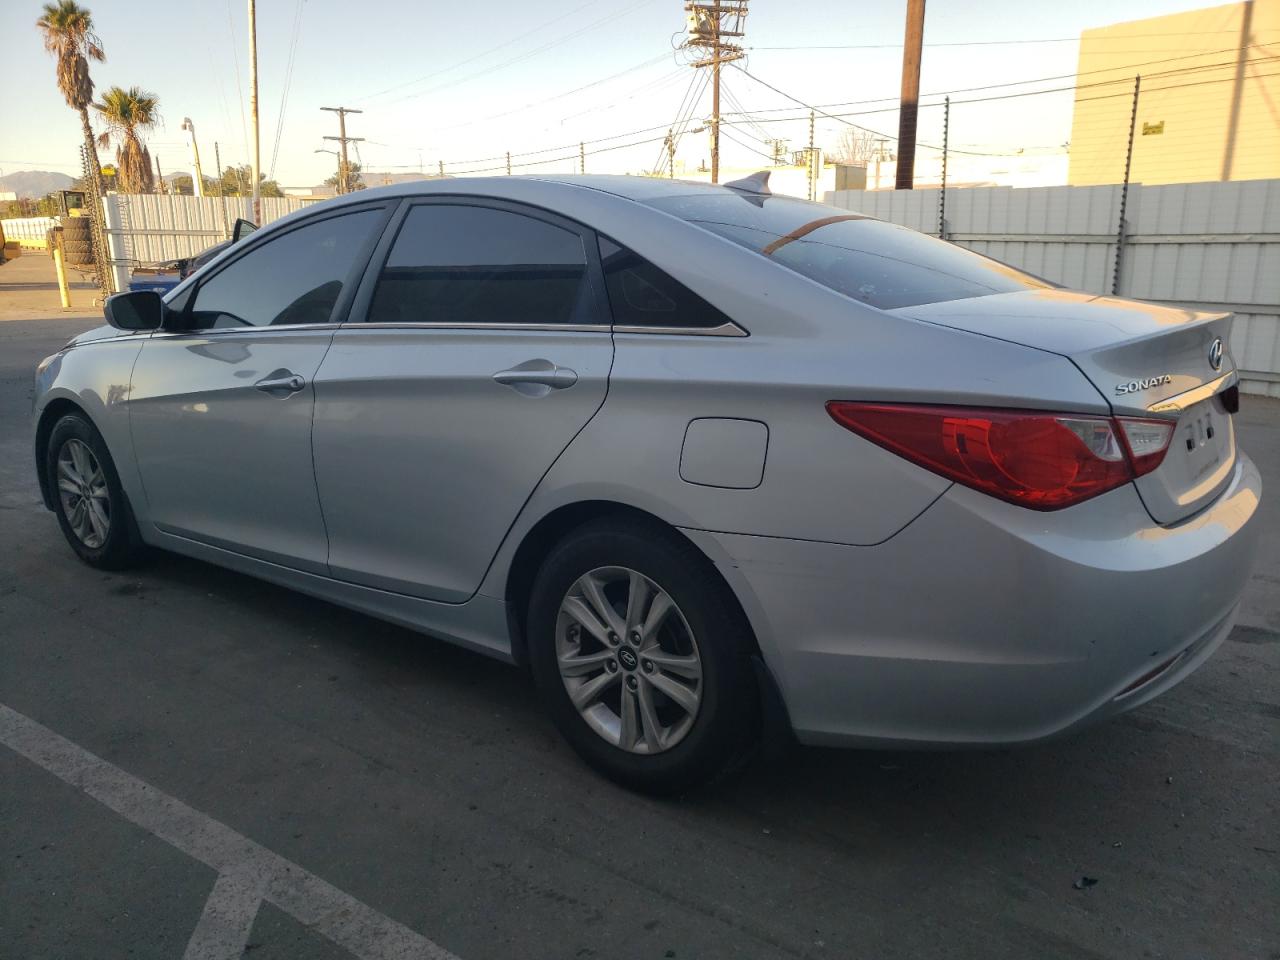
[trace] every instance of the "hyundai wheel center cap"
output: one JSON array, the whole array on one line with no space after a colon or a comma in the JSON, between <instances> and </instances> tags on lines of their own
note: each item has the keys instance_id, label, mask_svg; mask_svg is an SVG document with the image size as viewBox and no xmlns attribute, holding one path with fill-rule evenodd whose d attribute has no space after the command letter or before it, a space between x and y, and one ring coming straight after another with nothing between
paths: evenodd
<instances>
[{"instance_id":1,"label":"hyundai wheel center cap","mask_svg":"<svg viewBox=\"0 0 1280 960\"><path fill-rule=\"evenodd\" d=\"M629 671L634 670L639 666L639 661L636 653L628 646L622 646L618 652L618 659L622 666Z\"/></svg>"}]
</instances>

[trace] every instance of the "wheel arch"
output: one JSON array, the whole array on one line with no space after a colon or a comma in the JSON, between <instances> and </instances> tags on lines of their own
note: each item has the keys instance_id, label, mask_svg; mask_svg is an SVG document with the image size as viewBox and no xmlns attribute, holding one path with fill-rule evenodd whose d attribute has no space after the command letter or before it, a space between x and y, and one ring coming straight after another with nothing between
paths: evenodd
<instances>
[{"instance_id":1,"label":"wheel arch","mask_svg":"<svg viewBox=\"0 0 1280 960\"><path fill-rule=\"evenodd\" d=\"M550 511L536 522L524 535L513 555L507 571L504 596L507 604L512 654L517 663L527 663L526 634L525 623L533 584L540 566L540 560L556 543L583 525L603 519L628 519L658 526L691 543L716 576L739 611L748 630L752 656L760 656L760 647L751 621L737 593L714 561L699 544L687 537L677 526L647 510L617 501L594 499L564 504Z\"/></svg>"},{"instance_id":2,"label":"wheel arch","mask_svg":"<svg viewBox=\"0 0 1280 960\"><path fill-rule=\"evenodd\" d=\"M38 481L42 498L46 508L52 511L57 509L47 471L47 446L54 427L61 418L69 414L79 414L100 430L84 406L65 396L59 396L49 401L41 412L35 433L34 452Z\"/></svg>"}]
</instances>

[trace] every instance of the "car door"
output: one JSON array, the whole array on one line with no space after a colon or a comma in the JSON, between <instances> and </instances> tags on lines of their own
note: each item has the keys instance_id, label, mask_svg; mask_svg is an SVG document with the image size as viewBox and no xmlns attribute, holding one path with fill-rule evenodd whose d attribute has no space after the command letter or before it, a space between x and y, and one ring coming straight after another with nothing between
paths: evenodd
<instances>
[{"instance_id":1,"label":"car door","mask_svg":"<svg viewBox=\"0 0 1280 960\"><path fill-rule=\"evenodd\" d=\"M474 593L508 529L545 472L604 402L613 349L608 312L593 234L550 214L502 202L445 198L408 204L385 237L383 266L367 274L348 323L339 330L317 376L314 439L316 478L329 536L331 575L356 583L447 602L462 602Z\"/></svg>"},{"instance_id":2,"label":"car door","mask_svg":"<svg viewBox=\"0 0 1280 960\"><path fill-rule=\"evenodd\" d=\"M390 211L383 205L303 221L282 232L274 231L204 278L168 328L153 335L142 348L132 376L129 403L131 429L151 522L161 531L304 570L326 573L327 544L311 463L311 420L314 404L313 379L331 339Z\"/></svg>"}]
</instances>

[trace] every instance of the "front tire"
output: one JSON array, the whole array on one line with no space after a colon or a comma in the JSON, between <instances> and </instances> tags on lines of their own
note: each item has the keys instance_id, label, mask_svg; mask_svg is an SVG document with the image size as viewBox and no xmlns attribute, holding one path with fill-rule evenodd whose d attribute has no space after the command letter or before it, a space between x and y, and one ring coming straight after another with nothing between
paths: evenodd
<instances>
[{"instance_id":1,"label":"front tire","mask_svg":"<svg viewBox=\"0 0 1280 960\"><path fill-rule=\"evenodd\" d=\"M533 586L527 622L530 662L539 691L561 733L588 763L618 783L651 793L676 793L719 779L739 766L758 737L758 701L750 656L753 646L748 625L727 588L705 557L679 534L656 523L627 520L595 521L571 533L548 556Z\"/></svg>"},{"instance_id":2,"label":"front tire","mask_svg":"<svg viewBox=\"0 0 1280 960\"><path fill-rule=\"evenodd\" d=\"M54 425L45 452L45 469L55 502L55 511L64 536L82 561L97 568L112 570L125 568L138 562L143 550L134 519L113 461L99 432L82 414L67 414Z\"/></svg>"}]
</instances>

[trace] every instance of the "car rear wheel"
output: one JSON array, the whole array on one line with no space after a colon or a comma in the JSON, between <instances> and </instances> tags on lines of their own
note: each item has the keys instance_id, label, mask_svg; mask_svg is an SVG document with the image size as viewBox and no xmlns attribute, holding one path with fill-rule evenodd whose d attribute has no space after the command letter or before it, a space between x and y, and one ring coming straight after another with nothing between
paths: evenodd
<instances>
[{"instance_id":1,"label":"car rear wheel","mask_svg":"<svg viewBox=\"0 0 1280 960\"><path fill-rule=\"evenodd\" d=\"M53 491L59 524L68 542L84 562L103 569L120 569L131 565L140 558L142 547L134 519L106 445L96 428L81 414L68 414L55 423L46 448L46 475Z\"/></svg>"},{"instance_id":2,"label":"car rear wheel","mask_svg":"<svg viewBox=\"0 0 1280 960\"><path fill-rule=\"evenodd\" d=\"M709 562L685 539L658 524L611 520L589 524L571 534L552 551L535 581L528 616L530 660L538 687L560 731L584 759L607 776L630 787L656 793L678 792L720 778L741 764L757 737L757 697L750 657L752 642L744 617Z\"/></svg>"}]
</instances>

